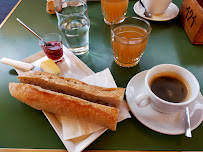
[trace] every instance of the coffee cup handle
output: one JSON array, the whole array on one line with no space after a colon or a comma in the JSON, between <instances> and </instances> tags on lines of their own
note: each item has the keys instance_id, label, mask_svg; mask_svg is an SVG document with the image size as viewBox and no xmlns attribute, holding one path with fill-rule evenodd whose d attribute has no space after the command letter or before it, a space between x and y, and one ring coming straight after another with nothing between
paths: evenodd
<instances>
[{"instance_id":1,"label":"coffee cup handle","mask_svg":"<svg viewBox=\"0 0 203 152\"><path fill-rule=\"evenodd\" d=\"M196 105L195 103L194 110L190 113L190 117L191 119L196 111L197 110L201 110L202 112L202 120L203 118L203 104L197 103Z\"/></svg>"},{"instance_id":2,"label":"coffee cup handle","mask_svg":"<svg viewBox=\"0 0 203 152\"><path fill-rule=\"evenodd\" d=\"M147 107L151 102L151 100L148 94L141 94L139 95L135 98L135 99L137 106L141 108Z\"/></svg>"}]
</instances>

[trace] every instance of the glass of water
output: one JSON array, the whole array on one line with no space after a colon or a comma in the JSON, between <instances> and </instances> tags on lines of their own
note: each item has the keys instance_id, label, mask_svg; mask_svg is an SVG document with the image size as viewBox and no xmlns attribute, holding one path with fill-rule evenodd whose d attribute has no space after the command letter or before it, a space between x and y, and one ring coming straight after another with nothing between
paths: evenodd
<instances>
[{"instance_id":1,"label":"glass of water","mask_svg":"<svg viewBox=\"0 0 203 152\"><path fill-rule=\"evenodd\" d=\"M88 16L87 5L85 1L83 0L65 0L67 1L61 3L57 5L55 9L58 21L58 25L59 29L63 34L65 38L68 48L76 55L81 55L89 51L89 34L90 22Z\"/></svg>"}]
</instances>

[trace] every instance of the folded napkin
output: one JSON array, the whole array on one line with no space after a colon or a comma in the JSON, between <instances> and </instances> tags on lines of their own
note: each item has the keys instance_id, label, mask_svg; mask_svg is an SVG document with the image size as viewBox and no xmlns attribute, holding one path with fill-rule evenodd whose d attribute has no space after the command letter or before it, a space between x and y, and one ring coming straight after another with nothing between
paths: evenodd
<instances>
[{"instance_id":1,"label":"folded napkin","mask_svg":"<svg viewBox=\"0 0 203 152\"><path fill-rule=\"evenodd\" d=\"M87 135L97 131L103 128L105 127L103 127L92 123L84 122L86 121L77 120L70 118L66 118L68 117L61 116L61 117L57 119L60 119L62 126L63 133L64 139L65 140L74 139L72 138L80 137L84 135ZM105 69L105 70L94 74L87 77L81 80L82 81L88 84L95 85L108 88L115 88L117 87L115 82L113 78L109 69ZM132 118L131 117L128 111L129 111L128 107L125 101L123 101L119 109L120 109L119 115L118 117L118 121L121 121L128 118Z\"/></svg>"}]
</instances>

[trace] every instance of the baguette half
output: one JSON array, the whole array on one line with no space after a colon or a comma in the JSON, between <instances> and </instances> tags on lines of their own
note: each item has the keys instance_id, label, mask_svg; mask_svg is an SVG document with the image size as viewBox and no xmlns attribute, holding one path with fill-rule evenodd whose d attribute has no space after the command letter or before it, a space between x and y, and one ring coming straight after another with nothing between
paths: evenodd
<instances>
[{"instance_id":1,"label":"baguette half","mask_svg":"<svg viewBox=\"0 0 203 152\"><path fill-rule=\"evenodd\" d=\"M10 83L9 84L9 90L11 95L19 100L35 109L40 110L45 110L45 111L58 114L72 118L83 120L103 126L111 130L115 131L116 129L119 110L116 108L98 104L87 101L86 100L56 92L44 89L38 86L35 86L30 84L16 83L12 82Z\"/></svg>"},{"instance_id":2,"label":"baguette half","mask_svg":"<svg viewBox=\"0 0 203 152\"><path fill-rule=\"evenodd\" d=\"M23 83L33 84L34 85L41 86L42 88L73 96L81 98L92 102L110 106L115 107L119 107L119 106L123 100L125 89L126 88L108 88L100 87L92 85L89 85L81 81L71 78L60 77L56 75L41 71L29 71L31 72L27 72L22 75L18 76L19 81Z\"/></svg>"}]
</instances>

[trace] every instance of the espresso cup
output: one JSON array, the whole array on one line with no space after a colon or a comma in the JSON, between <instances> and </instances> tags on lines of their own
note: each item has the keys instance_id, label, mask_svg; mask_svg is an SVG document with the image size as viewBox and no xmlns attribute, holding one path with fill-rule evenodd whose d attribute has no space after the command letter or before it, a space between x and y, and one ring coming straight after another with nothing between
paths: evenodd
<instances>
[{"instance_id":1,"label":"espresso cup","mask_svg":"<svg viewBox=\"0 0 203 152\"><path fill-rule=\"evenodd\" d=\"M153 108L158 111L164 113L171 113L180 111L184 109L189 106L192 102L194 102L198 95L200 91L200 87L198 82L194 75L189 71L182 67L176 65L170 64L162 64L154 67L149 70L146 75L145 80L146 93L141 94L136 97L136 103L140 108L144 108L151 104L152 108Z\"/></svg>"},{"instance_id":2,"label":"espresso cup","mask_svg":"<svg viewBox=\"0 0 203 152\"><path fill-rule=\"evenodd\" d=\"M145 5L146 9L153 15L160 15L164 13L170 4L172 0L142 0L144 5Z\"/></svg>"}]
</instances>

